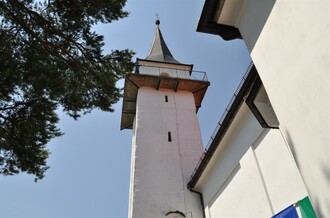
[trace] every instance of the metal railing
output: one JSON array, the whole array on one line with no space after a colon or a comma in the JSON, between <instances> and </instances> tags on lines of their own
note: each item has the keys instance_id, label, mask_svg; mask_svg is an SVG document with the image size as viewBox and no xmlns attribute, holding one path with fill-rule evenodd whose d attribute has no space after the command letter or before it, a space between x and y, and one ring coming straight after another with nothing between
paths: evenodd
<instances>
[{"instance_id":1,"label":"metal railing","mask_svg":"<svg viewBox=\"0 0 330 218\"><path fill-rule=\"evenodd\" d=\"M191 177L193 177L194 176L202 161L205 156L206 153L209 149L215 137L223 123L223 122L229 111L231 107L242 87L251 70L255 63L251 62L248 67L245 73L236 90L228 104L220 119L217 124L217 125L210 138L197 164Z\"/></svg>"},{"instance_id":2,"label":"metal railing","mask_svg":"<svg viewBox=\"0 0 330 218\"><path fill-rule=\"evenodd\" d=\"M158 67L141 65L142 66L136 66L132 72L133 73L137 73L147 75L160 76L174 78L186 79L202 81L208 81L207 75L206 72L200 71L192 71L179 69L171 68Z\"/></svg>"},{"instance_id":3,"label":"metal railing","mask_svg":"<svg viewBox=\"0 0 330 218\"><path fill-rule=\"evenodd\" d=\"M239 84L237 88L227 106L220 119L217 124L217 125L207 144L205 148L206 152L208 150L213 141L215 136L222 125L223 122L228 113L228 112L237 96L237 95L241 89L246 79L254 64L251 62L248 67Z\"/></svg>"}]
</instances>

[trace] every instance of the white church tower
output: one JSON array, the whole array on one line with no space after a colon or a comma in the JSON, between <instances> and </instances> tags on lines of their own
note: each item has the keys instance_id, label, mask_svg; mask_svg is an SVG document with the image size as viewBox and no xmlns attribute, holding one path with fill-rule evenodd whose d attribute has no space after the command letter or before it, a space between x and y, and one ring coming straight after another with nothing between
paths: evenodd
<instances>
[{"instance_id":1,"label":"white church tower","mask_svg":"<svg viewBox=\"0 0 330 218\"><path fill-rule=\"evenodd\" d=\"M203 151L200 129L196 114L209 84L204 73L200 73L198 78L192 70L193 65L183 64L174 59L163 38L159 27L160 21L156 20L156 32L152 47L146 59L137 59L137 65L134 71L126 76L125 82L121 125L121 129L133 129L131 171L129 214L129 218L159 218L163 217L172 218L186 217L191 218L203 218L203 210L200 197L197 193L192 192L187 189L187 184Z\"/></svg>"}]
</instances>

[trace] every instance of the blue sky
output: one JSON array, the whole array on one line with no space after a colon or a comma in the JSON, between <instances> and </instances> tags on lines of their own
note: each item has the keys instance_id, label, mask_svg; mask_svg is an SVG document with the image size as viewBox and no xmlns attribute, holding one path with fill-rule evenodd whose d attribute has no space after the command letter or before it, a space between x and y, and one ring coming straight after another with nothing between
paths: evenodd
<instances>
[{"instance_id":1,"label":"blue sky","mask_svg":"<svg viewBox=\"0 0 330 218\"><path fill-rule=\"evenodd\" d=\"M51 168L47 171L45 179L35 183L33 176L24 174L8 177L0 176L0 217L10 218L127 218L131 144L132 130L126 130L120 131L121 101L115 105L115 113L107 113L96 110L80 119L75 121L59 111L61 121L59 126L65 135L59 138L52 140L48 147L52 153L48 163ZM205 1L177 0L128 0L126 10L130 12L129 17L111 24L97 26L96 31L105 35L105 43L104 52L106 53L114 49L121 49L130 48L136 52L135 58L145 58L150 48L156 29L155 22L157 13L161 22L160 27L164 38L175 59L186 64L194 64L194 70L205 71L211 83L198 114L204 145L207 143L216 125L250 62L249 54L243 40L224 41L218 36L195 32L197 24ZM122 86L124 81L120 81L117 85Z\"/></svg>"}]
</instances>

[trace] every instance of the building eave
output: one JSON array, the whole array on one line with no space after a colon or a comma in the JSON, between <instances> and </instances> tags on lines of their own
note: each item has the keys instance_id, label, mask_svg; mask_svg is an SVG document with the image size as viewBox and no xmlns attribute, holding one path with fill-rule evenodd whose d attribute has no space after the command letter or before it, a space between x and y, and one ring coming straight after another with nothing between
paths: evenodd
<instances>
[{"instance_id":1,"label":"building eave","mask_svg":"<svg viewBox=\"0 0 330 218\"><path fill-rule=\"evenodd\" d=\"M239 29L233 26L217 23L216 18L220 16L221 14L221 6L219 9L218 5L223 5L225 2L225 0L206 0L200 18L197 28L197 32L201 32L205 33L218 35L220 36L225 40L242 39L242 37L239 31Z\"/></svg>"},{"instance_id":2,"label":"building eave","mask_svg":"<svg viewBox=\"0 0 330 218\"><path fill-rule=\"evenodd\" d=\"M237 89L239 90L236 97L228 110L227 114L224 119L210 146L204 156L191 178L191 179L187 185L189 189L194 189L199 180L203 174L214 154L218 148L222 140L230 126L235 116L239 110L241 106L244 101L244 97L248 94L252 86L258 75L258 74L256 69L254 65L249 72L244 82L240 88Z\"/></svg>"}]
</instances>

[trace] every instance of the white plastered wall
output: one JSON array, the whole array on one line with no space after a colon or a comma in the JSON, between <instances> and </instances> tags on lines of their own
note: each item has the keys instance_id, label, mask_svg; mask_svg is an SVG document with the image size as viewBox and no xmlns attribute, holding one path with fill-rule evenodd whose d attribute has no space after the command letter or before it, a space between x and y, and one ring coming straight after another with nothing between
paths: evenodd
<instances>
[{"instance_id":1,"label":"white plastered wall","mask_svg":"<svg viewBox=\"0 0 330 218\"><path fill-rule=\"evenodd\" d=\"M308 194L296 164L289 148L282 136L280 131L276 129L268 130L264 130L257 140L253 145L254 158L259 168L262 179L265 186L265 191L269 199L271 211L276 214L288 206L293 204L307 196Z\"/></svg>"},{"instance_id":2,"label":"white plastered wall","mask_svg":"<svg viewBox=\"0 0 330 218\"><path fill-rule=\"evenodd\" d=\"M330 21L329 16L330 2L323 0L319 1L297 0L284 0L276 2L261 32L257 36L255 42L246 39L247 46L250 50L252 58L259 73L280 123L280 128L289 145L309 193L314 208L320 217L330 217L330 148L329 144L330 140L330 94L329 90L330 86ZM250 22L239 27L244 39L253 35L244 29L253 30L255 25L252 18ZM258 19L258 13L249 15Z\"/></svg>"},{"instance_id":3,"label":"white plastered wall","mask_svg":"<svg viewBox=\"0 0 330 218\"><path fill-rule=\"evenodd\" d=\"M276 0L225 0L219 19L218 17L218 23L233 26L239 29L250 52L253 48L253 47L259 36Z\"/></svg>"},{"instance_id":4,"label":"white plastered wall","mask_svg":"<svg viewBox=\"0 0 330 218\"><path fill-rule=\"evenodd\" d=\"M186 217L202 217L199 196L187 190L186 185L193 170L202 152L202 144L200 131L195 110L194 99L192 93L180 91L175 92L171 90L162 89L158 90L146 87L141 87L138 92L137 105L137 109L136 113L134 135L135 139L132 144L134 153L132 157L131 200L130 199L131 216L135 218L146 217L144 218L164 217L167 212L178 210L185 213ZM168 141L168 132L171 132L171 141ZM164 100L167 95L168 103Z\"/></svg>"},{"instance_id":5,"label":"white plastered wall","mask_svg":"<svg viewBox=\"0 0 330 218\"><path fill-rule=\"evenodd\" d=\"M269 217L273 215L306 196L307 192L292 156L279 130L271 130L263 129L245 104L243 105L234 120L209 163L202 176L197 184L196 188L203 192L207 217L228 217L232 218L239 217Z\"/></svg>"}]
</instances>

